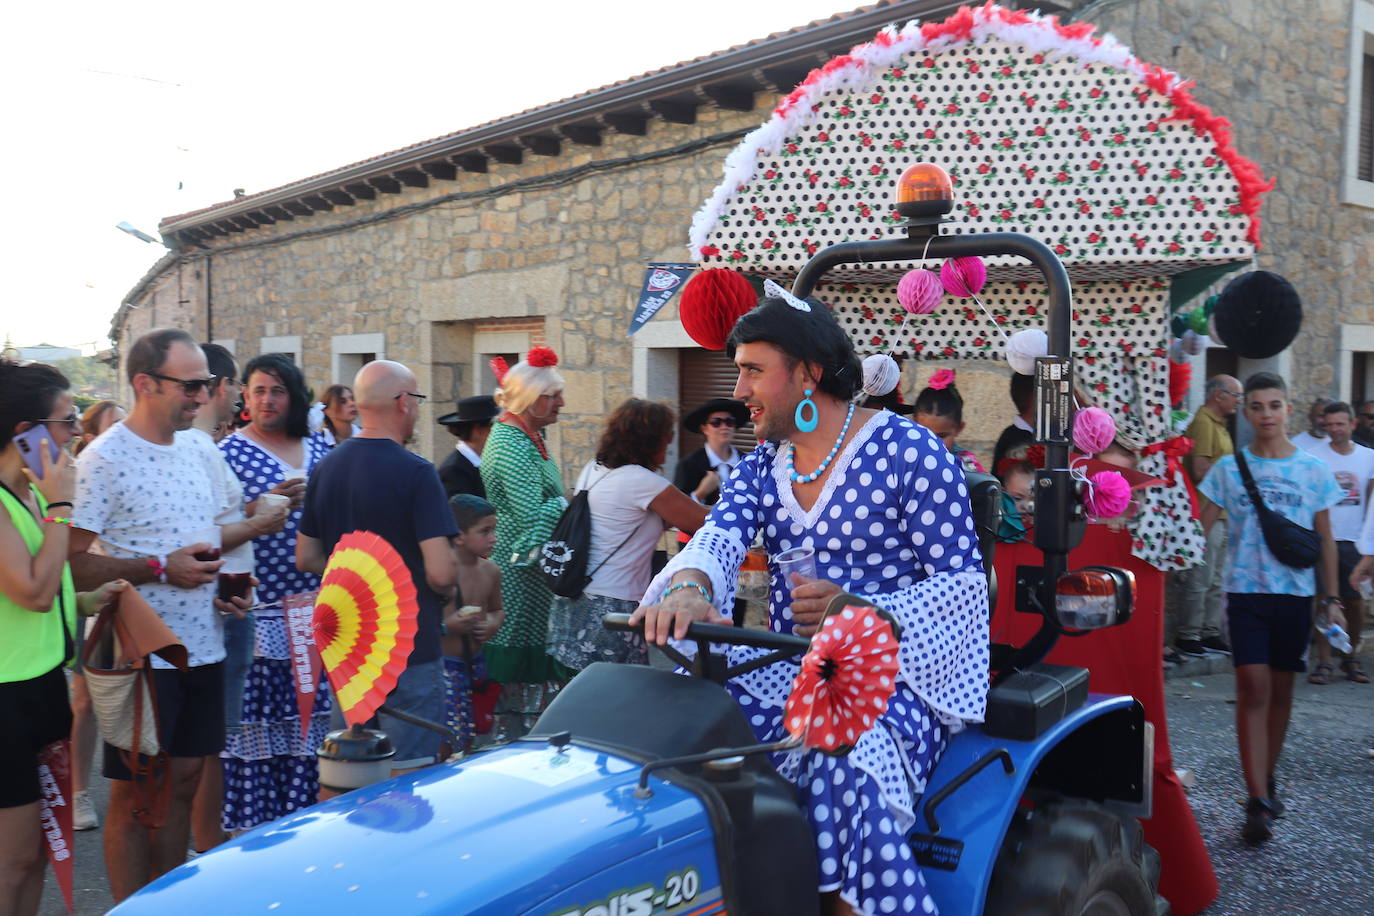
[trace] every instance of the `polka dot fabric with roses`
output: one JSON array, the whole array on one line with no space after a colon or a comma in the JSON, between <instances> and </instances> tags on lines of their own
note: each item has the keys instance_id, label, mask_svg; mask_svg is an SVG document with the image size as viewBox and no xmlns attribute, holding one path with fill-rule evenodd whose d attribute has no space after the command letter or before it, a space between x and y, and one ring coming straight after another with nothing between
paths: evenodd
<instances>
[{"instance_id":1,"label":"polka dot fabric with roses","mask_svg":"<svg viewBox=\"0 0 1374 916\"><path fill-rule=\"evenodd\" d=\"M749 268L794 271L819 249L839 242L894 236L901 221L891 204L897 178L909 164L925 160L942 165L953 178L956 206L945 234L1021 231L1046 241L1071 269L1108 265L1120 277L1123 265L1139 265L1124 275L1167 275L1207 262L1250 258L1253 252L1237 180L1220 157L1214 139L1175 119L1168 99L1123 70L1030 51L998 39L934 52L920 50L812 101L810 115L773 150L757 150L751 179L726 198L695 257ZM1002 255L992 265L1017 262Z\"/></svg>"},{"instance_id":2,"label":"polka dot fabric with roses","mask_svg":"<svg viewBox=\"0 0 1374 916\"><path fill-rule=\"evenodd\" d=\"M990 283L979 296L991 314L990 319L973 300L946 295L933 313L909 317L897 302L893 287L877 287L841 281L821 285L817 294L828 305L862 352L886 352L898 358L942 359L1003 358L1004 337L1020 329L1045 326L1047 294L1044 285L1025 282ZM1082 358L1166 355L1167 284L1161 277L1149 280L1082 283L1074 287L1073 355Z\"/></svg>"}]
</instances>

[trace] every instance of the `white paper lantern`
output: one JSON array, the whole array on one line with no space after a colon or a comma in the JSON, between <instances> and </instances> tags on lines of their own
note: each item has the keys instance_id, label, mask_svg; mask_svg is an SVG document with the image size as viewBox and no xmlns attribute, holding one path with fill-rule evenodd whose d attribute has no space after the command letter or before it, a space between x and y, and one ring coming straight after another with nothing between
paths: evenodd
<instances>
[{"instance_id":1,"label":"white paper lantern","mask_svg":"<svg viewBox=\"0 0 1374 916\"><path fill-rule=\"evenodd\" d=\"M1045 332L1037 328L1028 328L1017 332L1010 337L1005 346L1005 356L1012 369L1019 374L1034 375L1036 358L1046 356L1048 352L1048 340Z\"/></svg>"},{"instance_id":2,"label":"white paper lantern","mask_svg":"<svg viewBox=\"0 0 1374 916\"><path fill-rule=\"evenodd\" d=\"M863 389L867 395L876 397L888 394L895 389L900 378L900 370L895 360L887 354L874 354L864 358L862 365L863 369Z\"/></svg>"}]
</instances>

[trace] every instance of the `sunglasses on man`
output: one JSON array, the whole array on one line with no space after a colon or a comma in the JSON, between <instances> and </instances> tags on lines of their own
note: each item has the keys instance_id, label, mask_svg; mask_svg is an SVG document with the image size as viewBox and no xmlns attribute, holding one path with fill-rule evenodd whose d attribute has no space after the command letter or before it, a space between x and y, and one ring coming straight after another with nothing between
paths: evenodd
<instances>
[{"instance_id":1,"label":"sunglasses on man","mask_svg":"<svg viewBox=\"0 0 1374 916\"><path fill-rule=\"evenodd\" d=\"M713 417L705 421L707 425L714 427L720 427L725 426L734 428L738 426L736 419L732 417Z\"/></svg>"},{"instance_id":2,"label":"sunglasses on man","mask_svg":"<svg viewBox=\"0 0 1374 916\"><path fill-rule=\"evenodd\" d=\"M145 374L158 380L171 382L181 386L184 395L189 397L197 395L203 389L209 389L216 380L216 376L212 375L206 378L188 379L182 379L165 375L155 372L146 372Z\"/></svg>"}]
</instances>

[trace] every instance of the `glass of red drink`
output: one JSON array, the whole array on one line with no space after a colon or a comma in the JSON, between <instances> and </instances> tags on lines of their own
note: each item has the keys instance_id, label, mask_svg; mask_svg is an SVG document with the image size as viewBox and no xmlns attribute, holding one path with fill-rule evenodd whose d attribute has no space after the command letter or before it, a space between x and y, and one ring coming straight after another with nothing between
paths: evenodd
<instances>
[{"instance_id":1,"label":"glass of red drink","mask_svg":"<svg viewBox=\"0 0 1374 916\"><path fill-rule=\"evenodd\" d=\"M217 595L220 600L228 601L233 598L248 599L251 593L252 565L246 557L231 555L224 556L224 562L220 569L217 584Z\"/></svg>"}]
</instances>

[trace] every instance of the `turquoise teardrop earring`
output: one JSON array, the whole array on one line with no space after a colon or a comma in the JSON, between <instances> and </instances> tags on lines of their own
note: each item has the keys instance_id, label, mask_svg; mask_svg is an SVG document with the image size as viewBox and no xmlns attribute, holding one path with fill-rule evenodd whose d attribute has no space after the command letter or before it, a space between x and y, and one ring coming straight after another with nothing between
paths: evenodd
<instances>
[{"instance_id":1,"label":"turquoise teardrop earring","mask_svg":"<svg viewBox=\"0 0 1374 916\"><path fill-rule=\"evenodd\" d=\"M811 398L813 390L807 387L804 392L804 398L798 404L794 413L794 424L797 430L804 433L813 431L818 427L819 413L817 405ZM809 418L803 415L809 410Z\"/></svg>"}]
</instances>

